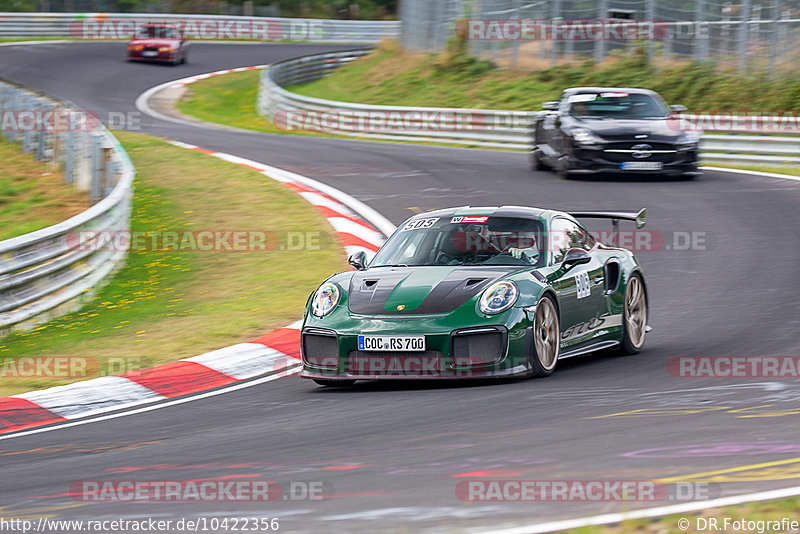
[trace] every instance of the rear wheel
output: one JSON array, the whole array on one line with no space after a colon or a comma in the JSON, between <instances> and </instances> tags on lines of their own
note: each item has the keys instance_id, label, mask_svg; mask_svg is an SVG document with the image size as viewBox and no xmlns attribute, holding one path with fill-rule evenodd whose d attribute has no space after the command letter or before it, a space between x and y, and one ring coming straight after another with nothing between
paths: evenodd
<instances>
[{"instance_id":1,"label":"rear wheel","mask_svg":"<svg viewBox=\"0 0 800 534\"><path fill-rule=\"evenodd\" d=\"M634 273L629 280L625 290L623 320L623 336L620 348L620 352L625 355L630 355L638 353L644 343L647 326L647 304L644 284L639 274Z\"/></svg>"},{"instance_id":2,"label":"rear wheel","mask_svg":"<svg viewBox=\"0 0 800 534\"><path fill-rule=\"evenodd\" d=\"M340 380L318 379L313 379L313 381L319 385L329 387L347 387L352 386L355 382L355 380Z\"/></svg>"},{"instance_id":3,"label":"rear wheel","mask_svg":"<svg viewBox=\"0 0 800 534\"><path fill-rule=\"evenodd\" d=\"M555 370L560 350L561 337L560 330L560 324L556 306L551 296L543 296L537 305L533 325L533 353L530 357L531 370L529 376L538 377L549 376Z\"/></svg>"}]
</instances>

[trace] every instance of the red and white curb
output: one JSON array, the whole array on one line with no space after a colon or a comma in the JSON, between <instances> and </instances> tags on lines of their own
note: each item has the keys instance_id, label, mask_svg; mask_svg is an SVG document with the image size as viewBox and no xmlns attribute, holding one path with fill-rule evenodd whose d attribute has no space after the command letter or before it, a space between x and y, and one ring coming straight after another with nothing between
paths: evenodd
<instances>
[{"instance_id":1,"label":"red and white curb","mask_svg":"<svg viewBox=\"0 0 800 534\"><path fill-rule=\"evenodd\" d=\"M228 69L207 73L196 75L171 82L167 85L174 86L184 86L200 80L221 75L251 70L257 70L266 68L268 65L256 65L254 66L241 67Z\"/></svg>"},{"instance_id":2,"label":"red and white curb","mask_svg":"<svg viewBox=\"0 0 800 534\"><path fill-rule=\"evenodd\" d=\"M300 366L300 321L249 342L238 344L159 366L118 375L102 377L0 399L0 434L56 423L60 423L215 389L260 376L283 376L296 373ZM176 146L204 153L257 171L284 184L302 196L324 215L336 232L349 254L362 250L371 257L395 228L388 220L356 199L336 189L295 173L228 154L208 150L181 142L171 141Z\"/></svg>"}]
</instances>

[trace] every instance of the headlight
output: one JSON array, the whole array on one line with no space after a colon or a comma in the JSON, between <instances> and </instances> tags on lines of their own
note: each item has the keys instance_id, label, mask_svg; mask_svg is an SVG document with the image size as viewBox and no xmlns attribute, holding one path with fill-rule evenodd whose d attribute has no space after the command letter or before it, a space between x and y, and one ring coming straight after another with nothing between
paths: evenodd
<instances>
[{"instance_id":1,"label":"headlight","mask_svg":"<svg viewBox=\"0 0 800 534\"><path fill-rule=\"evenodd\" d=\"M584 128L577 128L572 131L573 138L577 143L591 145L603 142L603 140L592 131Z\"/></svg>"},{"instance_id":2,"label":"headlight","mask_svg":"<svg viewBox=\"0 0 800 534\"><path fill-rule=\"evenodd\" d=\"M517 286L513 282L507 281L501 281L493 284L484 291L479 301L479 308L482 313L489 315L497 314L507 310L516 303L519 293Z\"/></svg>"},{"instance_id":3,"label":"headlight","mask_svg":"<svg viewBox=\"0 0 800 534\"><path fill-rule=\"evenodd\" d=\"M311 309L313 314L319 317L322 317L332 311L338 303L340 298L340 291L338 285L328 282L321 285L315 293L312 302Z\"/></svg>"},{"instance_id":4,"label":"headlight","mask_svg":"<svg viewBox=\"0 0 800 534\"><path fill-rule=\"evenodd\" d=\"M697 144L700 140L703 131L695 130L686 130L681 133L678 140L678 144Z\"/></svg>"},{"instance_id":5,"label":"headlight","mask_svg":"<svg viewBox=\"0 0 800 534\"><path fill-rule=\"evenodd\" d=\"M168 52L173 50L174 49L170 46L161 46L163 47L159 47L159 52Z\"/></svg>"}]
</instances>

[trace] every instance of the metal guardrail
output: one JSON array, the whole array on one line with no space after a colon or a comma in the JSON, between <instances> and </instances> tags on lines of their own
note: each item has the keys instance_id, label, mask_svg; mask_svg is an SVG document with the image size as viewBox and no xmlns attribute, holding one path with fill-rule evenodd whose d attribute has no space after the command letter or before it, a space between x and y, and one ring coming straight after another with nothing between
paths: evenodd
<instances>
[{"instance_id":1,"label":"metal guardrail","mask_svg":"<svg viewBox=\"0 0 800 534\"><path fill-rule=\"evenodd\" d=\"M65 181L86 192L93 204L89 209L61 223L24 235L0 241L0 337L12 332L29 330L56 317L76 310L92 296L124 262L126 253L124 248L103 245L101 240L130 229L130 217L135 169L117 140L99 121L76 120L72 114L84 113L67 104L8 83L0 82L0 115L3 119L3 135L8 141L20 143L24 151L34 153L38 160L61 164ZM35 125L35 117L48 122L55 113L70 113L64 123L46 122L54 128ZM70 124L90 124L88 128L71 128Z\"/></svg>"},{"instance_id":2,"label":"metal guardrail","mask_svg":"<svg viewBox=\"0 0 800 534\"><path fill-rule=\"evenodd\" d=\"M286 87L320 78L339 67L367 54L369 49L344 52L312 55L273 64L262 73L257 108L259 113L277 123L302 129L304 123L313 124L322 132L359 138L417 142L514 150L529 150L531 143L531 123L541 112L531 112L452 108L386 106L334 101L305 96L289 91ZM774 165L800 164L800 137L784 137L740 134L732 135L704 134L700 142L701 160L705 163L728 163ZM394 118L396 124L407 124L410 116L415 127L388 128L376 128L375 124L388 125ZM325 114L338 117L336 121L325 121ZM350 116L353 120L341 120Z\"/></svg>"},{"instance_id":3,"label":"metal guardrail","mask_svg":"<svg viewBox=\"0 0 800 534\"><path fill-rule=\"evenodd\" d=\"M399 37L400 31L400 21L390 21L336 20L216 15L88 13L36 13L0 12L0 38L26 38L41 37L87 39L129 39L140 24L161 22L180 25L189 39L235 40L242 39L273 41L303 41L345 43L376 43L383 39Z\"/></svg>"}]
</instances>

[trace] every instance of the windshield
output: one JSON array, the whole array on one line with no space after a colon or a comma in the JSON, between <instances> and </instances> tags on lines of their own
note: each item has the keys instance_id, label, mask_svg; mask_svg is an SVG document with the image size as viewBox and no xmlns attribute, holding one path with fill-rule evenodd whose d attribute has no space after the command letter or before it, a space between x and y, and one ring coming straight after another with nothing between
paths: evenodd
<instances>
[{"instance_id":1,"label":"windshield","mask_svg":"<svg viewBox=\"0 0 800 534\"><path fill-rule=\"evenodd\" d=\"M538 220L515 217L467 216L450 216L446 217L422 217L409 220L385 243L370 264L370 268L384 266L476 265L502 265L541 266L544 260L542 233L543 226Z\"/></svg>"},{"instance_id":2,"label":"windshield","mask_svg":"<svg viewBox=\"0 0 800 534\"><path fill-rule=\"evenodd\" d=\"M164 26L141 26L137 33L137 38L154 38L175 39L179 39L178 33L175 29Z\"/></svg>"},{"instance_id":3,"label":"windshield","mask_svg":"<svg viewBox=\"0 0 800 534\"><path fill-rule=\"evenodd\" d=\"M581 118L616 118L621 119L625 118L644 119L664 119L671 111L661 99L648 94L620 92L599 92L597 93L583 93L569 96L569 114L574 117Z\"/></svg>"}]
</instances>

